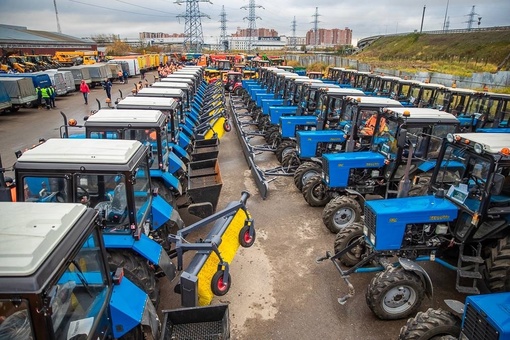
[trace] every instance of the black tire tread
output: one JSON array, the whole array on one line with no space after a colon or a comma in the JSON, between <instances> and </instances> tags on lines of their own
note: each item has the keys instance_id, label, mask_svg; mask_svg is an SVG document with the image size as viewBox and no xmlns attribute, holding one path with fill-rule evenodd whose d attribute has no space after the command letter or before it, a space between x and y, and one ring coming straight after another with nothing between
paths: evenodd
<instances>
[{"instance_id":1,"label":"black tire tread","mask_svg":"<svg viewBox=\"0 0 510 340\"><path fill-rule=\"evenodd\" d=\"M461 330L461 321L459 317L448 311L440 309L434 309L430 308L424 312L418 312L416 316L413 318L408 319L407 323L400 329L399 340L428 340L434 337L443 335L444 336L449 335L458 338Z\"/></svg>"},{"instance_id":2,"label":"black tire tread","mask_svg":"<svg viewBox=\"0 0 510 340\"><path fill-rule=\"evenodd\" d=\"M315 169L319 170L318 173L322 172L322 167L318 164L314 162L312 162L306 161L308 162L303 162L296 170L293 177L294 181L294 183L299 190L302 191L303 187L302 179L305 173L311 170Z\"/></svg>"},{"instance_id":3,"label":"black tire tread","mask_svg":"<svg viewBox=\"0 0 510 340\"><path fill-rule=\"evenodd\" d=\"M281 164L283 156L283 152L288 148L293 148L294 150L296 146L296 142L291 140L284 140L286 141L282 141L278 146L275 151L275 154L277 159Z\"/></svg>"},{"instance_id":4,"label":"black tire tread","mask_svg":"<svg viewBox=\"0 0 510 340\"><path fill-rule=\"evenodd\" d=\"M325 207L323 211L322 218L324 225L333 233L338 233L342 229L338 229L338 228L333 221L334 216L339 207L346 206L350 207L356 215L354 222L360 222L362 214L362 209L358 201L353 198L349 196L337 196L328 202Z\"/></svg>"},{"instance_id":5,"label":"black tire tread","mask_svg":"<svg viewBox=\"0 0 510 340\"><path fill-rule=\"evenodd\" d=\"M324 198L321 199L314 196L314 189L319 185L323 185L321 176L312 176L308 182L304 185L302 193L305 200L310 206L315 207L321 207L325 206L328 202L330 198L328 193L326 193Z\"/></svg>"},{"instance_id":6,"label":"black tire tread","mask_svg":"<svg viewBox=\"0 0 510 340\"><path fill-rule=\"evenodd\" d=\"M349 246L352 242L358 238L363 235L363 225L360 223L353 223L353 224L344 228L336 235L334 243L334 248L335 254ZM362 258L356 258L352 253L347 253L338 259L341 263L349 267L356 265ZM365 246L364 253L367 251Z\"/></svg>"}]
</instances>

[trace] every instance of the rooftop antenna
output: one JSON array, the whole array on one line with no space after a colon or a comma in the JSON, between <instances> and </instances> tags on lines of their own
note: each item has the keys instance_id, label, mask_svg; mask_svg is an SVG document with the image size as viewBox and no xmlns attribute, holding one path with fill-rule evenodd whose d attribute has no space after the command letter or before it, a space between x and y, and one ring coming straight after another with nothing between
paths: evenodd
<instances>
[{"instance_id":1,"label":"rooftop antenna","mask_svg":"<svg viewBox=\"0 0 510 340\"><path fill-rule=\"evenodd\" d=\"M58 33L62 33L60 24L59 20L58 11L57 7L56 0L53 0L54 7L55 11L57 26L57 29Z\"/></svg>"}]
</instances>

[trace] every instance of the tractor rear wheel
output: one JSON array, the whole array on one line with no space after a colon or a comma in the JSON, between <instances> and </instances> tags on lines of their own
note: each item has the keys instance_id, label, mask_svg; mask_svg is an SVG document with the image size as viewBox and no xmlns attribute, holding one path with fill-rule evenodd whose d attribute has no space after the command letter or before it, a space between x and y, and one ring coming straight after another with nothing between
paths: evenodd
<instances>
[{"instance_id":1,"label":"tractor rear wheel","mask_svg":"<svg viewBox=\"0 0 510 340\"><path fill-rule=\"evenodd\" d=\"M318 164L314 162L304 162L297 168L294 174L294 183L299 190L302 191L304 184L313 176L317 176L321 175L322 167Z\"/></svg>"},{"instance_id":2,"label":"tractor rear wheel","mask_svg":"<svg viewBox=\"0 0 510 340\"><path fill-rule=\"evenodd\" d=\"M363 225L359 223L353 223L353 224L342 229L336 236L334 244L334 249L335 253L342 251L358 239L363 236ZM340 262L349 267L356 265L357 263L361 261L362 257L367 251L366 245L364 240L340 258L339 259Z\"/></svg>"},{"instance_id":3,"label":"tractor rear wheel","mask_svg":"<svg viewBox=\"0 0 510 340\"><path fill-rule=\"evenodd\" d=\"M175 209L177 209L177 206L173 195L171 189L167 187L167 186L161 178L151 178L151 184L153 188L157 188L158 190L158 195L160 196L169 204Z\"/></svg>"},{"instance_id":4,"label":"tractor rear wheel","mask_svg":"<svg viewBox=\"0 0 510 340\"><path fill-rule=\"evenodd\" d=\"M357 200L349 196L338 196L329 201L326 205L323 211L322 217L324 225L333 233L337 233L347 226L351 225L352 223L360 221L362 214L362 208Z\"/></svg>"},{"instance_id":5,"label":"tractor rear wheel","mask_svg":"<svg viewBox=\"0 0 510 340\"><path fill-rule=\"evenodd\" d=\"M294 141L288 140L280 143L278 147L276 149L275 153L277 160L281 163L283 159L284 156L296 149L296 142Z\"/></svg>"},{"instance_id":6,"label":"tractor rear wheel","mask_svg":"<svg viewBox=\"0 0 510 340\"><path fill-rule=\"evenodd\" d=\"M325 184L323 182L321 176L313 176L303 187L303 192L302 192L306 202L313 207L320 207L324 206L328 203L330 199L330 195Z\"/></svg>"},{"instance_id":7,"label":"tractor rear wheel","mask_svg":"<svg viewBox=\"0 0 510 340\"><path fill-rule=\"evenodd\" d=\"M270 125L270 119L267 115L263 115L262 117L261 115L258 121L258 129L261 131L265 131Z\"/></svg>"},{"instance_id":8,"label":"tractor rear wheel","mask_svg":"<svg viewBox=\"0 0 510 340\"><path fill-rule=\"evenodd\" d=\"M139 259L134 255L124 250L112 251L108 249L108 262L110 271L114 271L120 267L124 267L124 275L137 286L148 294L154 305L157 306L159 302L159 290L156 284L156 280L152 269L150 269L146 261Z\"/></svg>"},{"instance_id":9,"label":"tractor rear wheel","mask_svg":"<svg viewBox=\"0 0 510 340\"><path fill-rule=\"evenodd\" d=\"M426 194L428 190L428 188L431 178L431 174L423 174L419 176L419 179L417 184L412 186L409 191L408 194L409 197L414 196L422 196Z\"/></svg>"},{"instance_id":10,"label":"tractor rear wheel","mask_svg":"<svg viewBox=\"0 0 510 340\"><path fill-rule=\"evenodd\" d=\"M272 139L276 138L274 136L274 134L279 132L279 130L277 126L271 126L265 130L264 137L265 141L270 144L272 140Z\"/></svg>"},{"instance_id":11,"label":"tractor rear wheel","mask_svg":"<svg viewBox=\"0 0 510 340\"><path fill-rule=\"evenodd\" d=\"M486 279L488 287L492 292L505 292L510 291L510 236L505 237L505 238L498 240L496 244L491 247L487 247L484 252L490 255L486 258L485 263L487 272L486 275Z\"/></svg>"},{"instance_id":12,"label":"tractor rear wheel","mask_svg":"<svg viewBox=\"0 0 510 340\"><path fill-rule=\"evenodd\" d=\"M430 308L425 312L418 312L414 318L410 318L405 325L400 329L399 340L421 340L444 339L449 336L456 340L460 335L461 329L461 321L459 317L448 311L440 309L435 310Z\"/></svg>"},{"instance_id":13,"label":"tractor rear wheel","mask_svg":"<svg viewBox=\"0 0 510 340\"><path fill-rule=\"evenodd\" d=\"M415 273L407 271L401 268L392 267L379 273L373 278L368 286L366 294L366 301L368 306L377 317L383 320L393 320L405 318L416 313L424 297L425 290L422 281Z\"/></svg>"}]
</instances>

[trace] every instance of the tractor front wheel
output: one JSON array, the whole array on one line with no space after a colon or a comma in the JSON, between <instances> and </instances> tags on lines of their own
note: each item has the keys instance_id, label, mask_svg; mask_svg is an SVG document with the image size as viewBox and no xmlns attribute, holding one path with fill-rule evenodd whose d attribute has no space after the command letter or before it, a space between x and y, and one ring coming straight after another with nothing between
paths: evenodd
<instances>
[{"instance_id":1,"label":"tractor front wheel","mask_svg":"<svg viewBox=\"0 0 510 340\"><path fill-rule=\"evenodd\" d=\"M304 162L297 168L294 174L294 183L301 192L305 183L313 176L317 176L321 175L322 171L322 167L318 164L314 162Z\"/></svg>"},{"instance_id":2,"label":"tractor front wheel","mask_svg":"<svg viewBox=\"0 0 510 340\"><path fill-rule=\"evenodd\" d=\"M343 250L349 246L358 239L363 236L363 225L359 223L353 223L353 224L342 229L336 236L334 244L334 248L335 254ZM363 241L339 258L340 262L349 267L356 265L357 263L361 261L362 257L367 251L366 245L364 239Z\"/></svg>"},{"instance_id":3,"label":"tractor front wheel","mask_svg":"<svg viewBox=\"0 0 510 340\"><path fill-rule=\"evenodd\" d=\"M299 159L295 151L291 152L290 152L285 155L282 160L282 167L288 170L286 171L289 172L290 168L297 167L301 164Z\"/></svg>"},{"instance_id":4,"label":"tractor front wheel","mask_svg":"<svg viewBox=\"0 0 510 340\"><path fill-rule=\"evenodd\" d=\"M224 279L224 270L220 270L216 272L211 280L211 288L213 293L217 296L221 296L225 295L229 291L231 284L231 277L229 272L228 277L226 281Z\"/></svg>"},{"instance_id":5,"label":"tractor front wheel","mask_svg":"<svg viewBox=\"0 0 510 340\"><path fill-rule=\"evenodd\" d=\"M430 308L425 312L418 312L414 318L410 318L405 325L400 329L399 340L421 340L444 339L447 337L452 337L452 339L456 339L460 336L461 328L461 321L459 317L448 311L440 309L435 310Z\"/></svg>"},{"instance_id":6,"label":"tractor front wheel","mask_svg":"<svg viewBox=\"0 0 510 340\"><path fill-rule=\"evenodd\" d=\"M297 144L293 141L288 140L280 143L276 149L275 154L277 159L281 164L283 159L288 153L289 153L295 150Z\"/></svg>"},{"instance_id":7,"label":"tractor front wheel","mask_svg":"<svg viewBox=\"0 0 510 340\"><path fill-rule=\"evenodd\" d=\"M306 202L313 207L320 207L324 206L328 203L330 199L330 195L325 184L323 182L321 176L313 176L303 187L303 192L302 192Z\"/></svg>"},{"instance_id":8,"label":"tractor front wheel","mask_svg":"<svg viewBox=\"0 0 510 340\"><path fill-rule=\"evenodd\" d=\"M407 271L401 268L392 267L379 273L373 278L368 286L366 296L366 301L368 306L377 317L383 320L393 320L405 318L416 313L424 297L425 290L422 281L415 273Z\"/></svg>"},{"instance_id":9,"label":"tractor front wheel","mask_svg":"<svg viewBox=\"0 0 510 340\"><path fill-rule=\"evenodd\" d=\"M362 209L358 201L351 197L347 196L339 196L334 198L326 204L322 216L324 225L333 233L337 233L347 226L351 225L352 223L360 221L362 214Z\"/></svg>"}]
</instances>

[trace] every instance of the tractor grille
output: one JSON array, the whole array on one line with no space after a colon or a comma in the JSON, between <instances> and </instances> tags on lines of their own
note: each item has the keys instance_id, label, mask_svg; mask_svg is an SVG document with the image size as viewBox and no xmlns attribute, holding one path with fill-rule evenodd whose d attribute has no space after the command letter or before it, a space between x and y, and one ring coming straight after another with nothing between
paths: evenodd
<instances>
[{"instance_id":1,"label":"tractor grille","mask_svg":"<svg viewBox=\"0 0 510 340\"><path fill-rule=\"evenodd\" d=\"M365 212L364 216L365 222L365 226L370 230L372 234L376 235L376 215L374 211L369 207L365 206Z\"/></svg>"},{"instance_id":2,"label":"tractor grille","mask_svg":"<svg viewBox=\"0 0 510 340\"><path fill-rule=\"evenodd\" d=\"M487 321L485 317L469 304L467 306L464 323L463 327L462 332L467 339L474 340L498 340L499 335L497 330L491 325Z\"/></svg>"}]
</instances>

